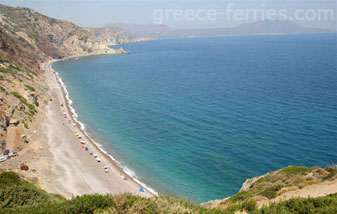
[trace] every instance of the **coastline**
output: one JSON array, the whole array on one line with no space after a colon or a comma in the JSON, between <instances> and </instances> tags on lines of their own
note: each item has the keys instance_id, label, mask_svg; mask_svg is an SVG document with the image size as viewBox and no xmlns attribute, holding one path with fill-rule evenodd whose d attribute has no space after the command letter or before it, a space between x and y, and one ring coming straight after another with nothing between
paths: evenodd
<instances>
[{"instance_id":1,"label":"coastline","mask_svg":"<svg viewBox=\"0 0 337 214\"><path fill-rule=\"evenodd\" d=\"M116 159L105 151L100 144L96 142L85 132L83 123L78 121L75 109L71 106L72 102L69 98L69 95L67 89L58 73L51 68L52 64L57 61L73 58L83 57L91 55L83 55L79 56L73 56L56 60L51 60L42 64L41 69L45 71L45 78L51 91L52 103L56 101L59 103L58 107L58 111L66 114L73 123L68 124L68 119L64 119L63 126L67 128L76 140L74 129L76 129L86 143L85 146L89 148L89 151L83 151L83 148L78 151L87 155L88 161L84 161L82 165L87 165L90 160L95 158L88 153L91 152L97 154L102 160L98 169L103 172L105 177L110 177L109 181L110 185L103 189L95 191L92 191L95 187L90 187L91 191L81 190L79 194L102 193L108 193L112 194L124 192L130 192L130 193L148 197L158 195L157 192L149 187L133 175L127 172L127 168L123 168ZM104 169L101 167L104 165L109 165L109 173L104 173ZM55 192L60 194L60 191L55 191L55 188L50 188L46 187L47 191ZM79 195L77 190L71 193L71 195ZM140 192L139 190L142 186L145 190L145 192ZM80 145L78 138L77 141L72 143ZM58 96L52 93L54 91L58 91ZM102 179L98 176L98 182ZM87 184L91 186L92 181ZM103 55L101 54L90 54L93 55ZM62 113L58 116L62 117ZM46 138L50 141L50 137ZM69 194L64 196L69 197ZM49 117L48 113L46 117ZM76 126L72 125L76 123Z\"/></svg>"}]
</instances>

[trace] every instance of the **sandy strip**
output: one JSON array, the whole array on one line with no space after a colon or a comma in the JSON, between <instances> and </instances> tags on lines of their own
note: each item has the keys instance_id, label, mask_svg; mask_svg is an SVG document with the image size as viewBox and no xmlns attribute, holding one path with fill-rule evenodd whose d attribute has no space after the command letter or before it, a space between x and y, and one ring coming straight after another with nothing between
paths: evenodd
<instances>
[{"instance_id":1,"label":"sandy strip","mask_svg":"<svg viewBox=\"0 0 337 214\"><path fill-rule=\"evenodd\" d=\"M44 76L47 83L50 89L49 94L52 99L47 106L46 118L42 125L46 138L48 149L52 155L52 159L50 162L50 169L52 178L48 178L48 182L44 182L43 186L47 191L60 194L68 198L78 195L97 193L105 194L106 193L114 194L128 192L143 196L153 196L149 191L139 192L140 185L127 175L105 154L80 130L79 126L74 127L68 121L70 118L74 122L68 107L64 92L58 81L54 72L49 67L53 61L41 64L41 68L45 71ZM80 140L85 141L85 146L89 148L89 152L81 148ZM97 154L101 160L100 164L93 156L89 154L91 152ZM104 172L103 165L109 166L109 173ZM74 131L78 131L82 138L81 140L75 135ZM64 118L64 111L67 115L67 118ZM64 104L62 108L61 104Z\"/></svg>"}]
</instances>

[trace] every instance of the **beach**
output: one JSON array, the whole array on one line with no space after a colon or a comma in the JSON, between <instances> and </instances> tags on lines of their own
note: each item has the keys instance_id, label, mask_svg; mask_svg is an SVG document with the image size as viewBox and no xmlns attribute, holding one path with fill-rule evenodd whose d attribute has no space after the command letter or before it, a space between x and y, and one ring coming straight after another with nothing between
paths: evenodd
<instances>
[{"instance_id":1,"label":"beach","mask_svg":"<svg viewBox=\"0 0 337 214\"><path fill-rule=\"evenodd\" d=\"M67 198L79 195L99 193L102 194L114 194L127 192L138 195L145 196L152 196L153 194L145 190L145 192L140 192L141 185L137 183L112 161L109 156L99 149L85 134L80 128L78 124L74 127L74 119L71 113L63 90L58 80L55 72L50 69L50 65L54 60L41 65L41 69L45 71L43 75L49 87L48 91L50 99L45 110L45 117L41 116L35 126L31 128L32 145L30 147L31 152L26 152L26 154L33 157L26 157L23 153L22 162L29 161L30 168L35 169L31 176L37 176L39 185L47 191L59 194ZM98 155L96 158L89 153ZM110 172L105 172L104 166ZM85 151L86 146L89 151ZM100 158L100 162L96 161Z\"/></svg>"}]
</instances>

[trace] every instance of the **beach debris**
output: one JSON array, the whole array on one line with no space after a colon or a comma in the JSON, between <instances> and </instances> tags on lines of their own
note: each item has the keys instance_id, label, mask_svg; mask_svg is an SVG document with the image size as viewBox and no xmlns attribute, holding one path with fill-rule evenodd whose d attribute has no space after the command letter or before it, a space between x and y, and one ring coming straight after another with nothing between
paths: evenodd
<instances>
[{"instance_id":1,"label":"beach debris","mask_svg":"<svg viewBox=\"0 0 337 214\"><path fill-rule=\"evenodd\" d=\"M29 169L28 165L27 165L23 163L21 163L20 169L24 171L28 171Z\"/></svg>"}]
</instances>

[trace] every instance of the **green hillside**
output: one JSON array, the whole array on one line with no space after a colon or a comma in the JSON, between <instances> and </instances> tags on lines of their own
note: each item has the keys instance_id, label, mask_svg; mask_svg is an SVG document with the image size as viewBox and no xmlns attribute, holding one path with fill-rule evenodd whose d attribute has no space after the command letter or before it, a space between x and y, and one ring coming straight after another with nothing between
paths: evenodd
<instances>
[{"instance_id":1,"label":"green hillside","mask_svg":"<svg viewBox=\"0 0 337 214\"><path fill-rule=\"evenodd\" d=\"M32 184L24 180L17 174L13 172L2 172L0 175L0 214L71 214L153 214L165 213L172 214L194 213L207 214L225 214L234 213L237 211L245 211L249 213L257 214L276 213L274 214L296 213L307 214L326 213L328 214L337 213L337 195L333 195L312 199L293 199L266 207L259 210L256 209L256 203L252 201L238 205L231 206L224 210L211 209L202 207L187 200L162 195L154 198L144 198L128 194L114 195L116 196L106 195L87 195L76 197L70 200L66 200L61 196L48 193Z\"/></svg>"}]
</instances>

